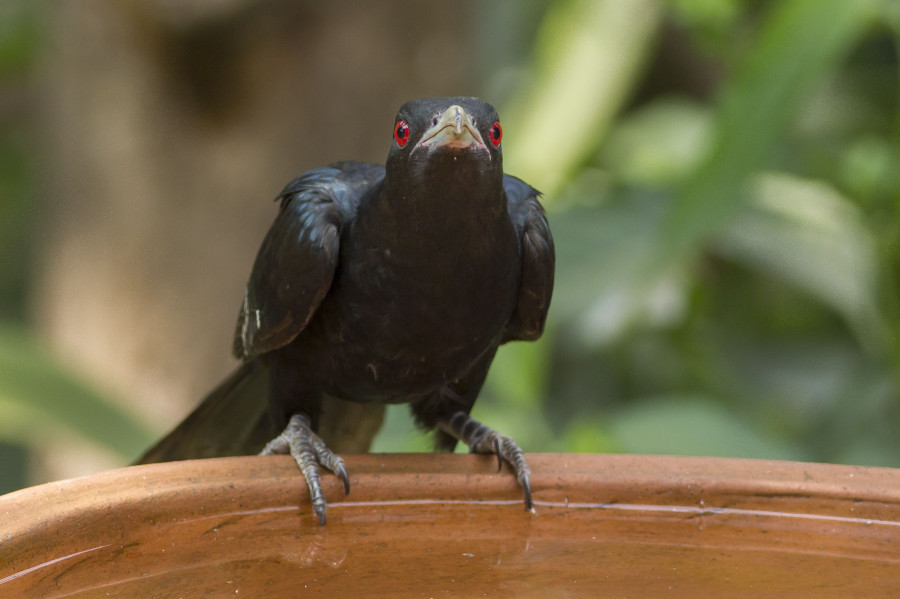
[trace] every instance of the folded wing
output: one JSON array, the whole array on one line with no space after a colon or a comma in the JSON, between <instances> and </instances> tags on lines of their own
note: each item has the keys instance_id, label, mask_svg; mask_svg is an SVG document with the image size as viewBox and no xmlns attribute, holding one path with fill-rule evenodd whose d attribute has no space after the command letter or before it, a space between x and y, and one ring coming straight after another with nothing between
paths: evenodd
<instances>
[{"instance_id":1,"label":"folded wing","mask_svg":"<svg viewBox=\"0 0 900 599\"><path fill-rule=\"evenodd\" d=\"M504 175L504 184L508 209L519 239L521 266L521 275L516 308L504 332L503 342L514 340L535 340L542 334L552 294L555 264L555 253L553 241L544 211L538 200L539 192L516 177Z\"/></svg>"}]
</instances>

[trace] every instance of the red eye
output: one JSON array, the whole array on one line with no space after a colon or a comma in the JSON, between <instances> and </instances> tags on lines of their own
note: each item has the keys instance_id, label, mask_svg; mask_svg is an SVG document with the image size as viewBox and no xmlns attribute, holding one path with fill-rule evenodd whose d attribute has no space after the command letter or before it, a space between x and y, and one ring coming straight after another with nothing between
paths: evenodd
<instances>
[{"instance_id":1,"label":"red eye","mask_svg":"<svg viewBox=\"0 0 900 599\"><path fill-rule=\"evenodd\" d=\"M499 146L502 138L502 129L499 122L495 122L490 128L488 133L490 140L495 147Z\"/></svg>"},{"instance_id":2,"label":"red eye","mask_svg":"<svg viewBox=\"0 0 900 599\"><path fill-rule=\"evenodd\" d=\"M394 139L401 148L405 146L409 140L410 132L408 124L405 121L401 120L396 123L394 130Z\"/></svg>"}]
</instances>

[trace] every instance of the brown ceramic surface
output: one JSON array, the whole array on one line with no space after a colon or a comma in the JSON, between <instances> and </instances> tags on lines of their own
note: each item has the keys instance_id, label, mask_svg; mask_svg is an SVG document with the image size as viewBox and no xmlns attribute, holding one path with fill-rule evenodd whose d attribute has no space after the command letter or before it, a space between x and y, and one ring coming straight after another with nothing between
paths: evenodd
<instances>
[{"instance_id":1,"label":"brown ceramic surface","mask_svg":"<svg viewBox=\"0 0 900 599\"><path fill-rule=\"evenodd\" d=\"M323 478L330 503L326 527L314 524L303 479L289 457L231 458L132 467L35 487L0 497L0 597L385 597L900 597L900 470L765 461L605 455L529 455L534 475L535 514L524 512L516 483L508 471L496 473L494 460L479 455L349 455L352 492L345 499L335 476Z\"/></svg>"}]
</instances>

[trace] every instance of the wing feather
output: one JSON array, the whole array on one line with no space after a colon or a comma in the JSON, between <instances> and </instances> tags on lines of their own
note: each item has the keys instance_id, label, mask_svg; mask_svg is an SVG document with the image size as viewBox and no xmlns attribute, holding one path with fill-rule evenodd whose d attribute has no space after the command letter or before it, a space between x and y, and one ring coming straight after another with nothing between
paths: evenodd
<instances>
[{"instance_id":1,"label":"wing feather","mask_svg":"<svg viewBox=\"0 0 900 599\"><path fill-rule=\"evenodd\" d=\"M301 333L330 289L339 258L341 231L355 215L360 200L382 180L384 172L383 167L364 163L345 162L307 172L288 184L279 196L281 208L258 253L243 300L234 337L234 355L245 359L283 347Z\"/></svg>"},{"instance_id":2,"label":"wing feather","mask_svg":"<svg viewBox=\"0 0 900 599\"><path fill-rule=\"evenodd\" d=\"M504 333L503 342L514 340L535 340L542 335L552 294L555 266L555 253L554 244L544 210L539 201L540 192L517 178L508 175L504 177L504 189L507 195L508 210L520 239L521 273L517 305Z\"/></svg>"}]
</instances>

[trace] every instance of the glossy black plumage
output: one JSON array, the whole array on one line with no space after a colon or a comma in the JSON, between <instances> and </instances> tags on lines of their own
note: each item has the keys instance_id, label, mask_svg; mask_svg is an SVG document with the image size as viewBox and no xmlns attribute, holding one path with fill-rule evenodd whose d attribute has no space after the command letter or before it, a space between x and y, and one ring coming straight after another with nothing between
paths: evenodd
<instances>
[{"instance_id":1,"label":"glossy black plumage","mask_svg":"<svg viewBox=\"0 0 900 599\"><path fill-rule=\"evenodd\" d=\"M395 122L408 123L408 140L394 140L385 166L347 161L304 173L281 192L279 212L258 253L240 311L233 350L244 364L205 400L188 419L142 458L143 462L254 452L299 414L311 429L299 435L308 440L316 430L331 449L366 449L374 428L364 421L378 418L384 403L408 403L420 426L438 430L437 447L451 450L459 438L514 461L503 453L500 440L507 440L525 463L516 444L465 416L471 410L498 346L509 340L536 340L542 333L553 285L554 255L552 238L535 189L502 171L502 143L495 145L491 127L498 119L492 106L473 98L437 98L412 101L401 108ZM309 458L296 458L310 479ZM528 496L527 465L519 475ZM323 497L316 509L324 522ZM288 451L285 443L273 452Z\"/></svg>"}]
</instances>

